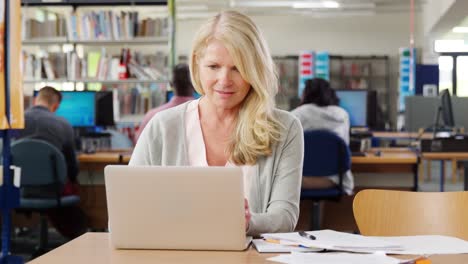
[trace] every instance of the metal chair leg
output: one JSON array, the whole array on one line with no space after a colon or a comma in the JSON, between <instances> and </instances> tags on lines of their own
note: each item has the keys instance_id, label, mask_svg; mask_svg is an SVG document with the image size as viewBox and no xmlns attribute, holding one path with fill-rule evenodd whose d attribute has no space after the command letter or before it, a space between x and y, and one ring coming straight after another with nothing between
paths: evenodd
<instances>
[{"instance_id":1,"label":"metal chair leg","mask_svg":"<svg viewBox=\"0 0 468 264\"><path fill-rule=\"evenodd\" d=\"M48 219L46 215L42 213L41 212L40 221L39 244L38 245L35 250L35 251L32 255L32 259L40 256L47 252L48 238Z\"/></svg>"},{"instance_id":2,"label":"metal chair leg","mask_svg":"<svg viewBox=\"0 0 468 264\"><path fill-rule=\"evenodd\" d=\"M312 210L310 220L310 226L311 230L320 230L321 218L320 211L320 202L318 201L314 201L312 205Z\"/></svg>"}]
</instances>

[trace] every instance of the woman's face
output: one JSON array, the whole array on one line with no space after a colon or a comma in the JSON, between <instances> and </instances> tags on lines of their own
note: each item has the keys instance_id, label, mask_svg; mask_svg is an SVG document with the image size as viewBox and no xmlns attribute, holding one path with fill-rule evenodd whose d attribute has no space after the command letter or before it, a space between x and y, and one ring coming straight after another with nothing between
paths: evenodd
<instances>
[{"instance_id":1,"label":"woman's face","mask_svg":"<svg viewBox=\"0 0 468 264\"><path fill-rule=\"evenodd\" d=\"M222 109L229 110L240 106L246 96L251 88L250 84L244 80L234 64L233 60L225 46L218 40L211 40L208 44L204 52L198 61L199 72L201 84L206 97L209 101L217 107Z\"/></svg>"}]
</instances>

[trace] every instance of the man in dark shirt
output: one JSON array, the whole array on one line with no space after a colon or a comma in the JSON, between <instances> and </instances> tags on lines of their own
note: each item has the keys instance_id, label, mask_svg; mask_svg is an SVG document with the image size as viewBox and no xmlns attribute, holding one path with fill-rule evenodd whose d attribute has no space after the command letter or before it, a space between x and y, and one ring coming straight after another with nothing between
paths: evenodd
<instances>
[{"instance_id":1,"label":"man in dark shirt","mask_svg":"<svg viewBox=\"0 0 468 264\"><path fill-rule=\"evenodd\" d=\"M68 179L62 191L63 195L78 194L78 187L77 176L79 171L76 156L74 144L74 134L73 129L69 122L63 118L54 114L59 107L62 97L61 93L52 87L46 86L39 91L34 101L34 106L25 111L25 129L19 131L19 138L30 138L43 140L48 142L58 148L64 155L67 167L67 173ZM48 213L49 218L60 233L70 239L78 236L85 232L87 227L85 214L77 207L63 207L58 210L50 210ZM48 196L47 192L42 195Z\"/></svg>"},{"instance_id":2,"label":"man in dark shirt","mask_svg":"<svg viewBox=\"0 0 468 264\"><path fill-rule=\"evenodd\" d=\"M71 183L76 183L76 178L78 174L78 165L75 152L74 141L74 134L73 129L69 122L63 118L55 115L55 112L59 107L62 97L61 93L48 85L39 91L34 102L34 106L29 109L25 112L25 129L21 130L20 133L19 138L30 138L44 140L58 148L64 155L67 165L67 172L68 178Z\"/></svg>"}]
</instances>

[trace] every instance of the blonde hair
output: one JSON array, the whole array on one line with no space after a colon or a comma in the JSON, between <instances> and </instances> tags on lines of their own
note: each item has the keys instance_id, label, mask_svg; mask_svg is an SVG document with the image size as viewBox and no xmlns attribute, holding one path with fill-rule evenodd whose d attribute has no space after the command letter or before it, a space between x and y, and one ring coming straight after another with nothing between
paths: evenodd
<instances>
[{"instance_id":1,"label":"blonde hair","mask_svg":"<svg viewBox=\"0 0 468 264\"><path fill-rule=\"evenodd\" d=\"M238 165L255 164L259 156L269 156L272 152L272 145L279 141L281 125L272 113L275 106L275 96L278 90L278 80L276 69L267 46L259 30L250 18L236 11L224 11L211 18L201 26L195 36L190 59L190 70L193 85L197 92L203 95L204 93L199 76L198 61L203 55L208 43L215 39L222 42L232 58L243 79L251 85L251 89L244 100L240 109L236 126L227 150L230 156L230 161Z\"/></svg>"}]
</instances>

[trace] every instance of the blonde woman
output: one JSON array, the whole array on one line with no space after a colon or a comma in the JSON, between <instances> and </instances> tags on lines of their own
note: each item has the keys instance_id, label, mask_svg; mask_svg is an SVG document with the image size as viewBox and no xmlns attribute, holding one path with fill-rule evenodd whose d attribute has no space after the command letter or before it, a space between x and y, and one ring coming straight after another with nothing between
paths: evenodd
<instances>
[{"instance_id":1,"label":"blonde woman","mask_svg":"<svg viewBox=\"0 0 468 264\"><path fill-rule=\"evenodd\" d=\"M277 77L272 59L267 46L259 30L249 17L234 11L226 11L218 14L203 24L196 34L192 48L190 66L192 82L201 98L156 114L143 131L132 155L129 165L144 165L225 166L242 166L245 185L247 234L252 235L268 232L286 232L293 231L298 220L300 191L303 156L303 134L300 122L288 112L275 109L274 98L277 92Z\"/></svg>"}]
</instances>

